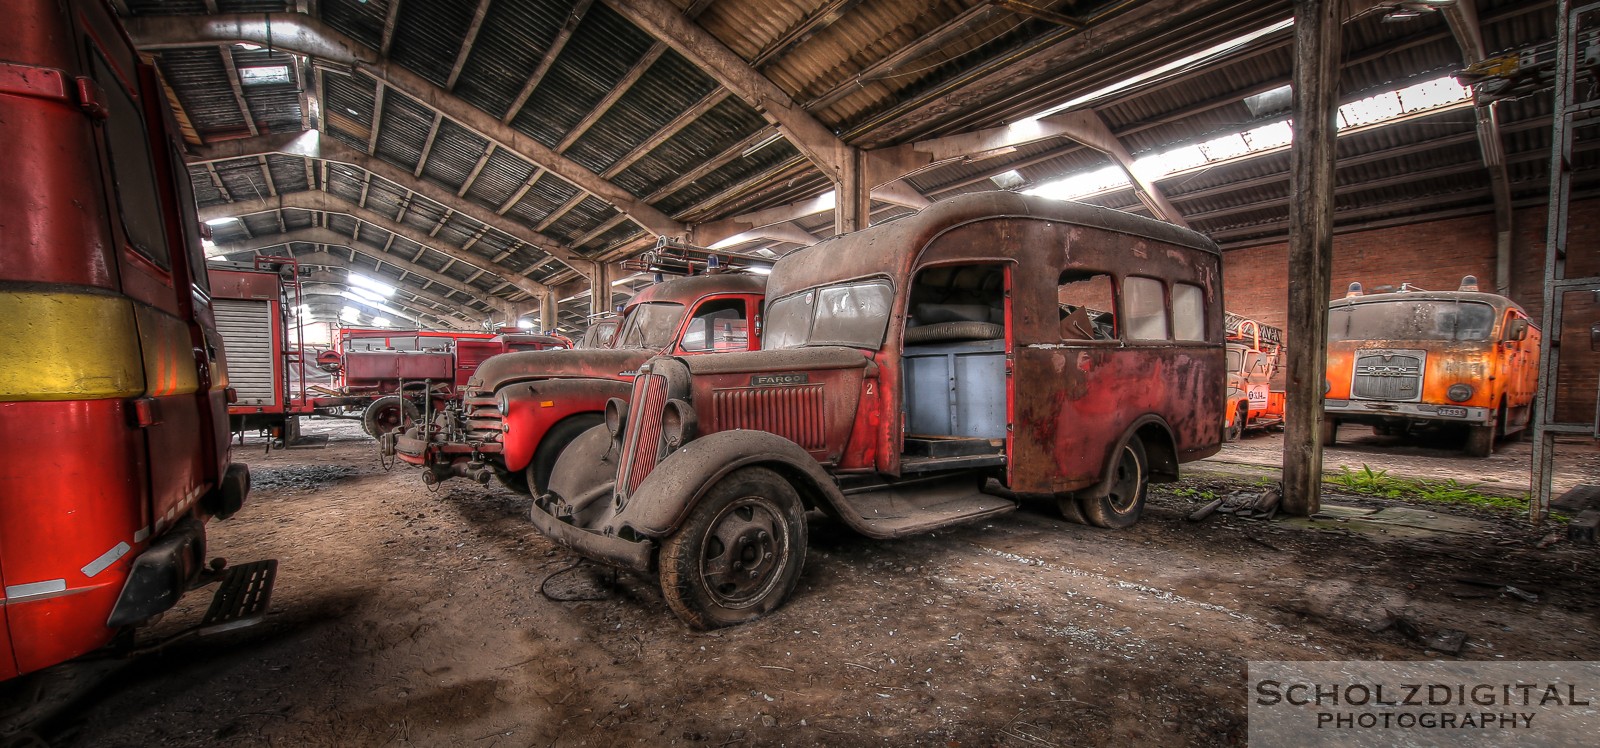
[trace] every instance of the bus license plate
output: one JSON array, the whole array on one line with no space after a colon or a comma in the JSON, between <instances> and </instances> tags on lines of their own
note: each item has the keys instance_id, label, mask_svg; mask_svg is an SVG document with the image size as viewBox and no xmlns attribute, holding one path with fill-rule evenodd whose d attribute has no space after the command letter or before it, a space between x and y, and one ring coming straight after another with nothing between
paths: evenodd
<instances>
[{"instance_id":1,"label":"bus license plate","mask_svg":"<svg viewBox=\"0 0 1600 748\"><path fill-rule=\"evenodd\" d=\"M1437 409L1438 415L1450 417L1465 417L1468 411L1463 407L1442 406Z\"/></svg>"}]
</instances>

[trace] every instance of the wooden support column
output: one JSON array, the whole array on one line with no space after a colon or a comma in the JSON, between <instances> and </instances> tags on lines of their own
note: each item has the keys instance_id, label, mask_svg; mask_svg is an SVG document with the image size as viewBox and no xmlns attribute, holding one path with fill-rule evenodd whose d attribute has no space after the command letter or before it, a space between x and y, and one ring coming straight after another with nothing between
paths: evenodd
<instances>
[{"instance_id":1,"label":"wooden support column","mask_svg":"<svg viewBox=\"0 0 1600 748\"><path fill-rule=\"evenodd\" d=\"M842 148L844 156L841 160L843 167L841 178L835 181L835 234L844 234L868 228L870 224L871 206L871 187L863 155L860 149L846 146Z\"/></svg>"},{"instance_id":2,"label":"wooden support column","mask_svg":"<svg viewBox=\"0 0 1600 748\"><path fill-rule=\"evenodd\" d=\"M1291 203L1288 253L1287 399L1283 462L1283 508L1289 515L1308 516L1320 510L1326 359L1327 308L1330 290L1341 22L1341 0L1296 0L1293 87L1293 144L1291 148L1291 193L1298 197Z\"/></svg>"},{"instance_id":3,"label":"wooden support column","mask_svg":"<svg viewBox=\"0 0 1600 748\"><path fill-rule=\"evenodd\" d=\"M553 290L539 297L539 329L546 331L555 331L559 324L557 305L557 295Z\"/></svg>"},{"instance_id":4,"label":"wooden support column","mask_svg":"<svg viewBox=\"0 0 1600 748\"><path fill-rule=\"evenodd\" d=\"M610 311L611 287L612 275L611 266L603 262L595 262L589 270L589 277L591 284L591 314L603 314Z\"/></svg>"}]
</instances>

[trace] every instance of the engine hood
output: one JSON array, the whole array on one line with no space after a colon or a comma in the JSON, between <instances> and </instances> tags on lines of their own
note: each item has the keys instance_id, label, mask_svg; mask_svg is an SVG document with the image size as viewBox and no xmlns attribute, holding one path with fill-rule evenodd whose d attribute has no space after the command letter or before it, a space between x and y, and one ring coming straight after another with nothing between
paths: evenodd
<instances>
[{"instance_id":1,"label":"engine hood","mask_svg":"<svg viewBox=\"0 0 1600 748\"><path fill-rule=\"evenodd\" d=\"M553 350L507 353L492 357L480 365L469 382L468 389L475 392L492 392L507 384L535 379L558 378L591 378L621 380L632 377L640 365L655 352L642 349L579 349L575 350Z\"/></svg>"}]
</instances>

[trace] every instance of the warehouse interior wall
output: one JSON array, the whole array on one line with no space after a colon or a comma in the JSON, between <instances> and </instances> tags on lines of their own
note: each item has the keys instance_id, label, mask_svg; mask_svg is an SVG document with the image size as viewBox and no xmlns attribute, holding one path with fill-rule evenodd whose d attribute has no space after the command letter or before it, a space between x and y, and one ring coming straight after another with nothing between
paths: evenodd
<instances>
[{"instance_id":1,"label":"warehouse interior wall","mask_svg":"<svg viewBox=\"0 0 1600 748\"><path fill-rule=\"evenodd\" d=\"M1385 285L1398 289L1403 282L1428 290L1454 290L1464 275L1476 275L1485 291L1494 288L1495 242L1493 215L1478 215L1335 235L1331 298L1343 298L1350 283L1358 280L1370 294ZM1600 384L1600 353L1589 350L1589 325L1600 320L1600 306L1593 293L1569 293L1564 302L1562 363L1559 371L1558 418L1562 421L1589 422L1595 414L1597 388ZM1224 255L1225 302L1228 310L1283 328L1286 322L1286 243L1227 251ZM1513 246L1511 296L1537 321L1542 313L1547 210L1543 206L1516 211ZM1572 202L1569 217L1567 277L1600 276L1600 199Z\"/></svg>"}]
</instances>

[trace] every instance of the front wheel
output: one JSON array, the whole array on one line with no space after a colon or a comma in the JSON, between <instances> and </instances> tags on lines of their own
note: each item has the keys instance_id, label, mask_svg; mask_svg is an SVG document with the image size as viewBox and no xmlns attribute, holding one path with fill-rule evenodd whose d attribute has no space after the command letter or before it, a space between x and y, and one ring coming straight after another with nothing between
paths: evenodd
<instances>
[{"instance_id":1,"label":"front wheel","mask_svg":"<svg viewBox=\"0 0 1600 748\"><path fill-rule=\"evenodd\" d=\"M1467 455L1476 458L1485 458L1490 456L1493 452L1496 430L1496 426L1492 421L1488 424L1468 426L1464 450Z\"/></svg>"},{"instance_id":2,"label":"front wheel","mask_svg":"<svg viewBox=\"0 0 1600 748\"><path fill-rule=\"evenodd\" d=\"M1332 446L1337 443L1338 421L1325 417L1320 426L1320 441L1324 447Z\"/></svg>"},{"instance_id":3,"label":"front wheel","mask_svg":"<svg viewBox=\"0 0 1600 748\"><path fill-rule=\"evenodd\" d=\"M778 474L766 468L747 467L725 476L695 504L681 527L663 541L659 558L661 590L673 612L693 629L706 630L749 622L780 607L797 583L805 560L807 541L805 510L795 489Z\"/></svg>"},{"instance_id":4,"label":"front wheel","mask_svg":"<svg viewBox=\"0 0 1600 748\"><path fill-rule=\"evenodd\" d=\"M1224 434L1224 438L1226 442L1234 442L1238 441L1242 438L1244 431L1246 419L1248 418L1248 406L1240 403L1234 415L1232 424L1227 427Z\"/></svg>"},{"instance_id":5,"label":"front wheel","mask_svg":"<svg viewBox=\"0 0 1600 748\"><path fill-rule=\"evenodd\" d=\"M525 494L530 489L538 496L548 492L550 477L557 461L564 450L584 432L604 423L604 416L594 413L586 413L569 417L549 430L541 441L528 465L522 474Z\"/></svg>"},{"instance_id":6,"label":"front wheel","mask_svg":"<svg viewBox=\"0 0 1600 748\"><path fill-rule=\"evenodd\" d=\"M1104 496L1083 498L1080 503L1084 518L1092 525L1112 529L1121 529L1133 525L1141 516L1145 503L1148 485L1147 456L1141 440L1134 435L1122 448L1114 467L1110 489Z\"/></svg>"}]
</instances>

